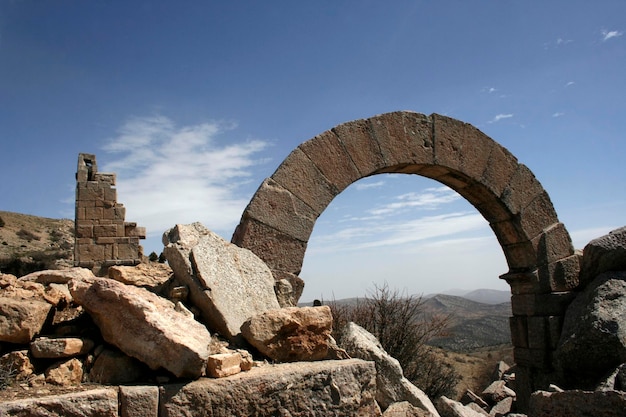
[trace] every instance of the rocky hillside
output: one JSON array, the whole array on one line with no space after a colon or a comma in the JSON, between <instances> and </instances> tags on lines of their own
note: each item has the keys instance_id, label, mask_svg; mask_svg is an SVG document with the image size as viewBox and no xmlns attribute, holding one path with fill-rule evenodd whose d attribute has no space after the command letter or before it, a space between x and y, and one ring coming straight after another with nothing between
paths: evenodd
<instances>
[{"instance_id":1,"label":"rocky hillside","mask_svg":"<svg viewBox=\"0 0 626 417\"><path fill-rule=\"evenodd\" d=\"M55 269L71 265L73 256L74 234L74 221L67 219L52 219L4 211L0 211L0 272L21 276L34 271L45 269Z\"/></svg>"}]
</instances>

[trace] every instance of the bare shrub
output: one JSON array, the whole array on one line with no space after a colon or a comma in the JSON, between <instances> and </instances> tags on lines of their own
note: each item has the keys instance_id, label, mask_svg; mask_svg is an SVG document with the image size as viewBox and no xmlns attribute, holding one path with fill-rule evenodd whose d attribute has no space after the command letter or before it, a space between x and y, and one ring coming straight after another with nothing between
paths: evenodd
<instances>
[{"instance_id":1,"label":"bare shrub","mask_svg":"<svg viewBox=\"0 0 626 417\"><path fill-rule=\"evenodd\" d=\"M16 235L22 239L26 240L29 242L33 240L40 241L41 237L32 232L23 228L16 232Z\"/></svg>"},{"instance_id":2,"label":"bare shrub","mask_svg":"<svg viewBox=\"0 0 626 417\"><path fill-rule=\"evenodd\" d=\"M375 286L374 290L363 299L359 299L353 304L339 304L334 301L329 304L333 313L335 338L340 340L348 322L354 322L364 328L377 337L384 349L401 364L406 378L421 389L431 398L437 398L443 395L451 396L460 377L452 367L444 363L435 353L434 349L427 344L431 339L446 335L450 322L450 316L429 315L424 311L421 297L408 296L396 290L391 290L386 283L382 286Z\"/></svg>"},{"instance_id":3,"label":"bare shrub","mask_svg":"<svg viewBox=\"0 0 626 417\"><path fill-rule=\"evenodd\" d=\"M11 386L15 381L16 376L17 372L12 366L7 364L2 364L5 366L0 366L0 390L3 390Z\"/></svg>"}]
</instances>

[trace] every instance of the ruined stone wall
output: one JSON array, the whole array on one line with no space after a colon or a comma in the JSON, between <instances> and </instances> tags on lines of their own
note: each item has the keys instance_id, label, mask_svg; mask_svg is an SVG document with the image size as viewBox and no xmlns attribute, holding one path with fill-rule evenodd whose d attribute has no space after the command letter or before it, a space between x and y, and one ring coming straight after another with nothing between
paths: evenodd
<instances>
[{"instance_id":1,"label":"ruined stone wall","mask_svg":"<svg viewBox=\"0 0 626 417\"><path fill-rule=\"evenodd\" d=\"M96 157L92 154L80 153L78 159L76 179L75 234L74 265L91 269L97 275L103 274L110 265L135 265L141 262L142 255L142 249L139 243L140 239L145 239L145 228L139 227L134 222L125 222L125 209L123 204L117 203L117 195L115 187L116 176L112 173L98 173L97 168Z\"/></svg>"}]
</instances>

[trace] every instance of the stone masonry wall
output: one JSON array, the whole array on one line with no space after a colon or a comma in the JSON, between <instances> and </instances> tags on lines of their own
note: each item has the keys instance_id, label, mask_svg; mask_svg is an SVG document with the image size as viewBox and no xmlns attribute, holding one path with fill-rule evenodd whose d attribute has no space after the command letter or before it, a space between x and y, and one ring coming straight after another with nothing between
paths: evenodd
<instances>
[{"instance_id":1,"label":"stone masonry wall","mask_svg":"<svg viewBox=\"0 0 626 417\"><path fill-rule=\"evenodd\" d=\"M78 159L76 179L75 234L74 265L91 269L97 276L105 273L108 267L114 265L135 265L141 262L142 254L142 249L139 243L140 239L145 239L145 228L139 227L134 222L125 222L125 209L123 204L117 203L117 195L115 187L116 175L111 173L98 173L97 168L96 157L92 154L80 153Z\"/></svg>"}]
</instances>

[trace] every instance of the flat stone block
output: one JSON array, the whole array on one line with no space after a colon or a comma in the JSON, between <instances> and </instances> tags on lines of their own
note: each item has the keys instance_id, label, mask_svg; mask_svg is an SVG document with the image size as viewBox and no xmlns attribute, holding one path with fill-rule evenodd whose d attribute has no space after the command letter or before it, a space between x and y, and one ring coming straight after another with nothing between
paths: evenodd
<instances>
[{"instance_id":1,"label":"flat stone block","mask_svg":"<svg viewBox=\"0 0 626 417\"><path fill-rule=\"evenodd\" d=\"M90 239L94 237L93 230L93 226L89 225L90 226L77 226L75 229L77 239L78 238L90 238Z\"/></svg>"},{"instance_id":2,"label":"flat stone block","mask_svg":"<svg viewBox=\"0 0 626 417\"><path fill-rule=\"evenodd\" d=\"M509 181L518 170L518 161L508 150L498 144L493 145L485 170L483 173L481 183L485 184L496 196L500 197L505 189L509 185Z\"/></svg>"},{"instance_id":3,"label":"flat stone block","mask_svg":"<svg viewBox=\"0 0 626 417\"><path fill-rule=\"evenodd\" d=\"M541 266L549 264L561 259L568 257L574 254L574 249L569 234L562 223L556 223L541 231L543 232L532 240L532 244L535 250L538 255L537 260L537 266Z\"/></svg>"},{"instance_id":4,"label":"flat stone block","mask_svg":"<svg viewBox=\"0 0 626 417\"><path fill-rule=\"evenodd\" d=\"M99 187L95 188L91 187L88 187L84 184L78 183L76 190L76 200L79 202L95 201L104 199L104 190Z\"/></svg>"},{"instance_id":5,"label":"flat stone block","mask_svg":"<svg viewBox=\"0 0 626 417\"><path fill-rule=\"evenodd\" d=\"M237 227L232 239L232 243L250 250L260 258L273 270L288 272L295 275L299 275L306 249L307 243L297 239L294 237L283 233L253 219L244 219ZM288 254L291 256L284 256Z\"/></svg>"},{"instance_id":6,"label":"flat stone block","mask_svg":"<svg viewBox=\"0 0 626 417\"><path fill-rule=\"evenodd\" d=\"M215 354L209 356L207 366L207 373L212 377L217 378L221 378L239 373L241 370L241 364L242 358L240 354L236 352L231 353Z\"/></svg>"},{"instance_id":7,"label":"flat stone block","mask_svg":"<svg viewBox=\"0 0 626 417\"><path fill-rule=\"evenodd\" d=\"M559 223L556 212L548 195L545 191L520 212L520 222L527 236L531 239L536 237L545 229L547 229Z\"/></svg>"},{"instance_id":8,"label":"flat stone block","mask_svg":"<svg viewBox=\"0 0 626 417\"><path fill-rule=\"evenodd\" d=\"M158 417L159 393L159 386L119 386L120 412L120 417Z\"/></svg>"},{"instance_id":9,"label":"flat stone block","mask_svg":"<svg viewBox=\"0 0 626 417\"><path fill-rule=\"evenodd\" d=\"M512 213L519 213L531 203L536 198L544 192L544 189L529 168L522 164L518 164L516 173L514 173L502 194L502 199Z\"/></svg>"},{"instance_id":10,"label":"flat stone block","mask_svg":"<svg viewBox=\"0 0 626 417\"><path fill-rule=\"evenodd\" d=\"M579 274L582 254L575 254L552 263L541 266L538 270L540 280L549 284L551 291L556 292L572 291L577 289L579 286Z\"/></svg>"},{"instance_id":11,"label":"flat stone block","mask_svg":"<svg viewBox=\"0 0 626 417\"><path fill-rule=\"evenodd\" d=\"M103 208L101 207L95 207L91 208L85 208L85 219L89 219L94 220L103 218Z\"/></svg>"},{"instance_id":12,"label":"flat stone block","mask_svg":"<svg viewBox=\"0 0 626 417\"><path fill-rule=\"evenodd\" d=\"M297 147L283 162L278 168L271 178L308 205L319 215L339 192L322 174L310 159Z\"/></svg>"},{"instance_id":13,"label":"flat stone block","mask_svg":"<svg viewBox=\"0 0 626 417\"><path fill-rule=\"evenodd\" d=\"M74 416L79 417L83 416L114 417L118 417L118 397L117 388L105 388L67 394L53 395L37 398L33 398L4 402L0 402L0 415L5 416L31 416L35 415L40 416L57 417Z\"/></svg>"},{"instance_id":14,"label":"flat stone block","mask_svg":"<svg viewBox=\"0 0 626 417\"><path fill-rule=\"evenodd\" d=\"M301 144L299 147L311 160L320 171L336 189L339 193L351 184L362 177L350 156L337 136L331 129Z\"/></svg>"},{"instance_id":15,"label":"flat stone block","mask_svg":"<svg viewBox=\"0 0 626 417\"><path fill-rule=\"evenodd\" d=\"M528 318L525 316L513 316L509 318L509 324L510 326L512 343L514 347L528 348Z\"/></svg>"},{"instance_id":16,"label":"flat stone block","mask_svg":"<svg viewBox=\"0 0 626 417\"><path fill-rule=\"evenodd\" d=\"M514 350L514 357L516 365L521 366L538 369L546 369L551 366L550 355L550 351L541 349L535 349L515 347Z\"/></svg>"},{"instance_id":17,"label":"flat stone block","mask_svg":"<svg viewBox=\"0 0 626 417\"><path fill-rule=\"evenodd\" d=\"M255 194L246 209L245 215L271 227L281 232L294 237L302 241L308 241L317 217L317 213L301 200L272 179L265 179Z\"/></svg>"},{"instance_id":18,"label":"flat stone block","mask_svg":"<svg viewBox=\"0 0 626 417\"><path fill-rule=\"evenodd\" d=\"M114 225L97 225L93 227L94 233L95 238L102 237L109 237L116 236L117 231L117 227Z\"/></svg>"},{"instance_id":19,"label":"flat stone block","mask_svg":"<svg viewBox=\"0 0 626 417\"><path fill-rule=\"evenodd\" d=\"M332 129L342 143L359 172L361 178L368 176L388 166L381 152L378 142L372 136L371 125L369 120L359 119L338 126Z\"/></svg>"},{"instance_id":20,"label":"flat stone block","mask_svg":"<svg viewBox=\"0 0 626 417\"><path fill-rule=\"evenodd\" d=\"M562 292L558 293L538 294L512 294L512 309L514 315L541 316L560 316L564 315L565 310L576 294L573 292Z\"/></svg>"},{"instance_id":21,"label":"flat stone block","mask_svg":"<svg viewBox=\"0 0 626 417\"><path fill-rule=\"evenodd\" d=\"M433 141L433 127L431 117L422 114L411 112L395 112L378 115L369 119L373 136L378 142L383 158L388 166L424 164L434 164Z\"/></svg>"}]
</instances>

